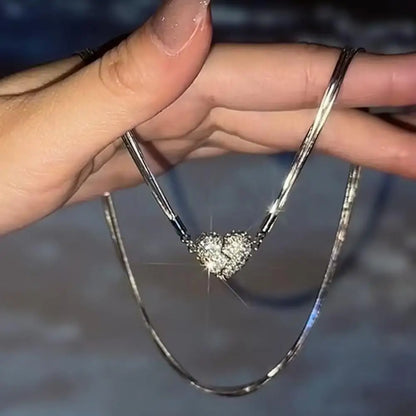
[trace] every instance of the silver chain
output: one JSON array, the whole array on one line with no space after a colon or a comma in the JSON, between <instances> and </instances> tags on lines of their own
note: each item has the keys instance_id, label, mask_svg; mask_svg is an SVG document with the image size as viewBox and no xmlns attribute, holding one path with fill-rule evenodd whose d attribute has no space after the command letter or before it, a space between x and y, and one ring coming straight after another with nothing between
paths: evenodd
<instances>
[{"instance_id":1,"label":"silver chain","mask_svg":"<svg viewBox=\"0 0 416 416\"><path fill-rule=\"evenodd\" d=\"M304 344L319 316L333 278L341 251L346 238L354 204L359 186L361 170L359 166L351 165L349 173L338 227L328 264L315 302L302 330L290 350L264 375L258 379L247 384L227 387L206 385L189 373L173 355L163 341L153 325L145 307L137 281L133 273L123 241L118 222L115 206L111 194L104 195L103 202L106 220L121 264L127 276L142 317L151 336L163 357L176 372L193 386L204 392L224 396L242 396L255 392L279 374L296 356ZM312 151L337 98L350 63L355 55L360 49L344 48L341 53L313 124L309 130L296 156L279 194L268 213L253 241L254 249L258 249L265 238L271 231L286 204L291 191ZM169 201L146 162L137 137L133 131L129 131L123 137L124 142L156 201L177 232L182 242L186 244L191 252L194 248L194 243L183 222L173 209Z\"/></svg>"}]
</instances>

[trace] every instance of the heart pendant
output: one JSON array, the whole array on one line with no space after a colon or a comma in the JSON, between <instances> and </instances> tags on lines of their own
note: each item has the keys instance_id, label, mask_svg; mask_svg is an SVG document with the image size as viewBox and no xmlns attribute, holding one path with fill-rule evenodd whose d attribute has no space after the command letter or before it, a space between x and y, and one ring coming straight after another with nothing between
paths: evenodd
<instances>
[{"instance_id":1,"label":"heart pendant","mask_svg":"<svg viewBox=\"0 0 416 416\"><path fill-rule=\"evenodd\" d=\"M204 234L200 235L196 241L194 249L198 260L206 270L221 279L229 279L245 265L252 254L253 246L253 240L246 232L233 232L227 234L223 237L215 233Z\"/></svg>"}]
</instances>

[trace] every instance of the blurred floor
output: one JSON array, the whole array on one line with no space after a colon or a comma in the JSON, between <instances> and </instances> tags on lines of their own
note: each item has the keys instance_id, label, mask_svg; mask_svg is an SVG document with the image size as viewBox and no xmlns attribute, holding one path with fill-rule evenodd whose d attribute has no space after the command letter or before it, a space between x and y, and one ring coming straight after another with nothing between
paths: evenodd
<instances>
[{"instance_id":1,"label":"blurred floor","mask_svg":"<svg viewBox=\"0 0 416 416\"><path fill-rule=\"evenodd\" d=\"M25 230L1 239L2 277L0 281L0 414L7 416L114 415L132 413L143 415L307 415L414 415L416 404L416 392L413 381L416 366L415 341L416 308L415 255L416 247L415 184L399 179L393 181L387 204L376 230L355 263L336 281L319 324L300 357L280 378L252 397L228 400L205 396L181 381L162 361L139 320L126 283L114 257L98 201L64 210ZM294 309L258 304L245 308L219 283L213 282L208 296L206 278L183 251L144 187L119 193L116 197L134 266L144 285L146 298L155 321L176 353L189 367L209 381L236 382L261 374L289 347L306 316L311 300ZM263 254L242 273L241 283L250 290L284 300L318 286L336 224L347 168L346 164L317 156L305 172L281 224L266 245ZM93 44L135 25L151 12L153 2L116 1L96 2L18 2L9 0L0 5L2 31L6 34L0 43L4 73ZM229 226L246 228L265 211L285 172L284 160L258 156L225 158L182 166L162 181L196 231L209 228L212 217L214 229L224 231ZM355 8L351 13L318 4L305 24L304 6L278 6L272 18L265 13L267 2L258 2L258 14L249 15L234 2L214 3L217 39L315 40L333 44L356 43L378 51L409 51L416 41L416 26L400 13L392 19L358 20ZM386 176L366 171L348 249L352 250L371 213L371 206ZM76 36L68 36L68 28L77 27ZM229 222L238 207L238 218ZM330 23L335 15L338 24Z\"/></svg>"}]
</instances>

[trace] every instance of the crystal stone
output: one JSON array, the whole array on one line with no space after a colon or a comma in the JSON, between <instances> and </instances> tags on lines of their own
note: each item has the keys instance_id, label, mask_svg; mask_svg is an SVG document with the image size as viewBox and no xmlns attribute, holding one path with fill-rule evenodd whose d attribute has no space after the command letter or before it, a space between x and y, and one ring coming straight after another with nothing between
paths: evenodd
<instances>
[{"instance_id":1,"label":"crystal stone","mask_svg":"<svg viewBox=\"0 0 416 416\"><path fill-rule=\"evenodd\" d=\"M197 258L201 264L208 272L213 274L222 279L229 279L245 265L252 253L252 239L247 233L241 232L232 232L227 234L223 237L215 233L203 234L197 239L195 249Z\"/></svg>"}]
</instances>

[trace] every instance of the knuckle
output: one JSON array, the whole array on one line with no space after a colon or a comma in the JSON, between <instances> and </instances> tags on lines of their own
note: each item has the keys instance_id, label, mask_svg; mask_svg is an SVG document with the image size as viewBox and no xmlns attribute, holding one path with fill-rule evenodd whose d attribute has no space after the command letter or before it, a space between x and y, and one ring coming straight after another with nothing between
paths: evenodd
<instances>
[{"instance_id":1,"label":"knuckle","mask_svg":"<svg viewBox=\"0 0 416 416\"><path fill-rule=\"evenodd\" d=\"M414 149L416 146L413 145L413 139L411 136L411 134L405 133L404 142L402 146L392 146L388 160L388 170L395 173L409 177L413 177L416 176L416 169L413 168L414 164Z\"/></svg>"},{"instance_id":2,"label":"knuckle","mask_svg":"<svg viewBox=\"0 0 416 416\"><path fill-rule=\"evenodd\" d=\"M326 47L314 44L305 44L300 46L302 49L301 54L304 58L303 67L303 80L304 102L309 106L313 106L319 103L333 68L332 64L336 55L340 52L336 48Z\"/></svg>"},{"instance_id":3,"label":"knuckle","mask_svg":"<svg viewBox=\"0 0 416 416\"><path fill-rule=\"evenodd\" d=\"M231 113L225 109L220 107L215 107L210 110L207 117L207 123L209 127L209 132L222 131L229 131L232 123L226 122L231 118L230 115ZM237 128L233 123L233 130ZM228 113L228 118L227 116Z\"/></svg>"},{"instance_id":4,"label":"knuckle","mask_svg":"<svg viewBox=\"0 0 416 416\"><path fill-rule=\"evenodd\" d=\"M390 101L395 104L400 102L400 95L398 94L400 82L400 74L399 74L397 69L394 69L390 71L386 84L386 90L387 94L386 94Z\"/></svg>"},{"instance_id":5,"label":"knuckle","mask_svg":"<svg viewBox=\"0 0 416 416\"><path fill-rule=\"evenodd\" d=\"M126 39L120 43L117 47L107 52L101 59L99 63L99 78L102 84L112 95L119 96L133 95L140 91L140 93L145 92L147 83L149 76L145 66L142 60L137 59L136 54L134 53L131 39Z\"/></svg>"},{"instance_id":6,"label":"knuckle","mask_svg":"<svg viewBox=\"0 0 416 416\"><path fill-rule=\"evenodd\" d=\"M314 65L316 57L318 53L321 48L315 45L303 45L304 51L305 60L304 65L304 76L303 78L304 86L303 86L305 102L308 104L313 105L318 102L318 93L316 73L315 65Z\"/></svg>"}]
</instances>

